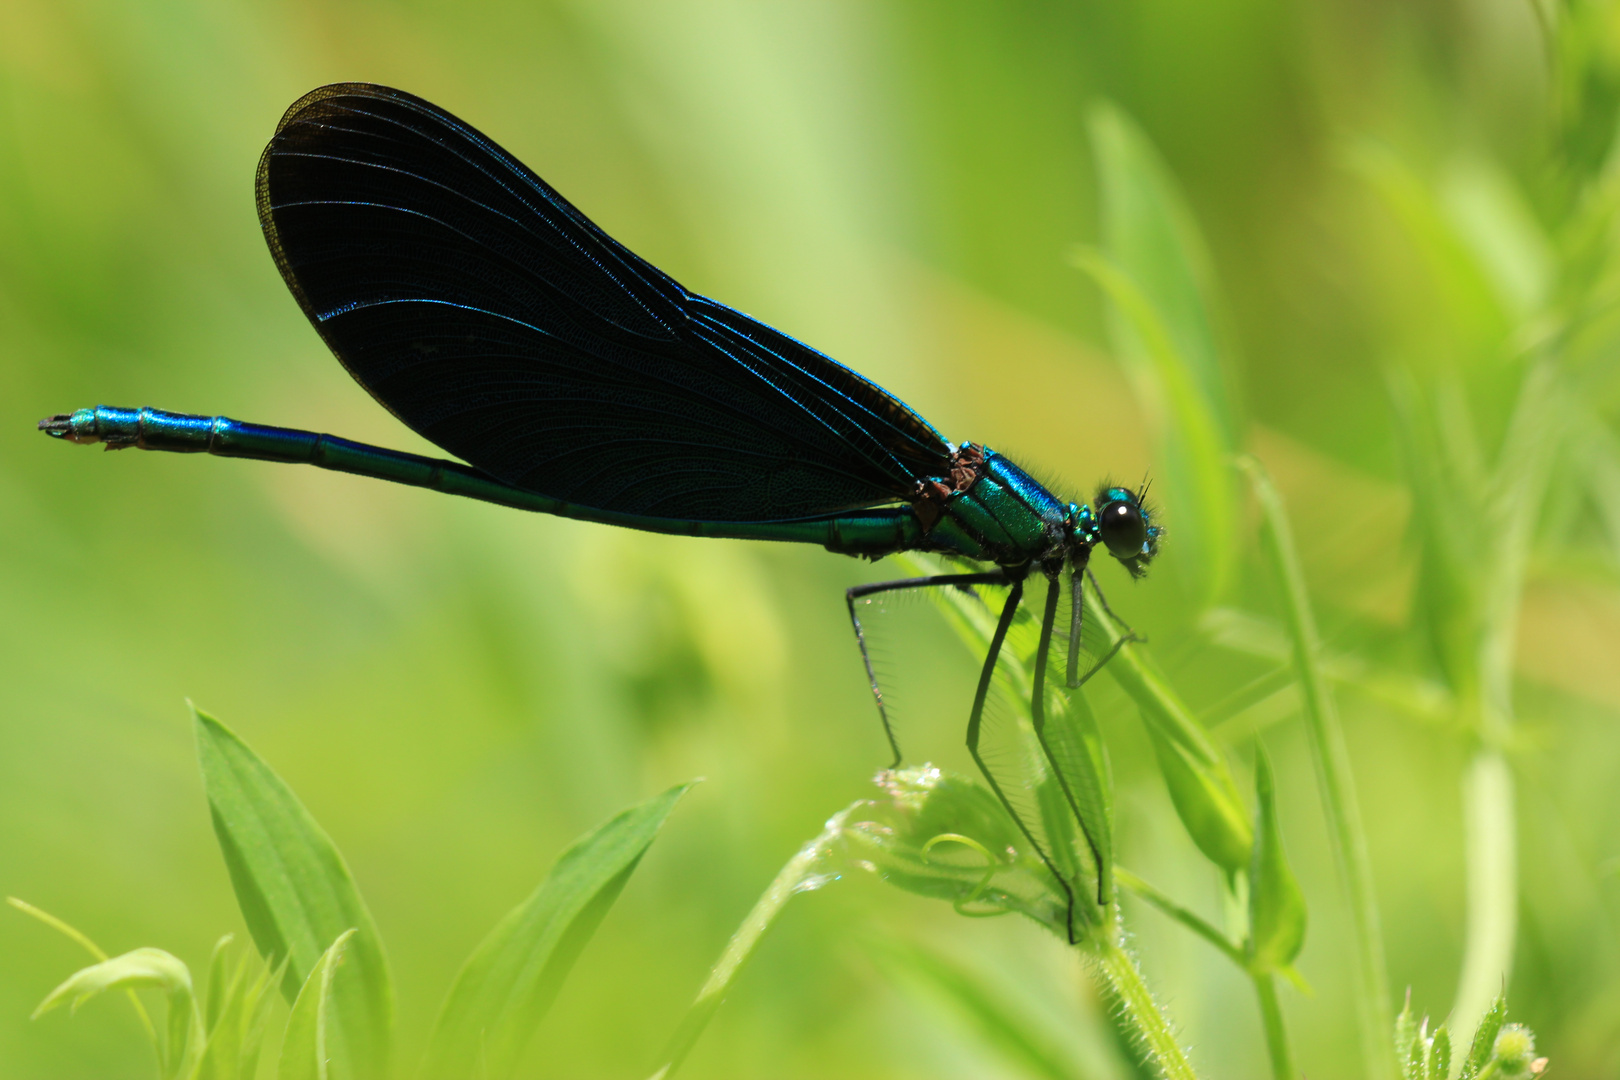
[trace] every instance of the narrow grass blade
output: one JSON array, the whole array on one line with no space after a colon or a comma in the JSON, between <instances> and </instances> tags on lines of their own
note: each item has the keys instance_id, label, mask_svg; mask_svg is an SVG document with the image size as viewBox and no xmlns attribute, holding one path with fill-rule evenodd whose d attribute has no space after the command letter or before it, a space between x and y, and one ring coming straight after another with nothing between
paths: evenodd
<instances>
[{"instance_id":1,"label":"narrow grass blade","mask_svg":"<svg viewBox=\"0 0 1620 1080\"><path fill-rule=\"evenodd\" d=\"M423 1070L426 1080L461 1080L474 1074L499 1080L511 1074L525 1045L553 1002L566 975L616 899L667 818L691 784L682 784L624 811L568 848L533 894L504 918L468 959L454 981L437 1020Z\"/></svg>"},{"instance_id":2,"label":"narrow grass blade","mask_svg":"<svg viewBox=\"0 0 1620 1080\"><path fill-rule=\"evenodd\" d=\"M819 835L807 843L786 863L732 936L710 975L661 1055L662 1064L652 1073L652 1080L667 1080L678 1070L719 1007L727 990L752 955L760 940L794 895L819 887L828 881L822 866L842 837L845 821L851 812L865 804L858 802L830 818Z\"/></svg>"},{"instance_id":3,"label":"narrow grass blade","mask_svg":"<svg viewBox=\"0 0 1620 1080\"><path fill-rule=\"evenodd\" d=\"M342 933L323 953L305 981L293 1003L287 1024L277 1071L277 1080L330 1080L330 1038L333 1020L334 978L347 946L357 933L351 929Z\"/></svg>"},{"instance_id":4,"label":"narrow grass blade","mask_svg":"<svg viewBox=\"0 0 1620 1080\"><path fill-rule=\"evenodd\" d=\"M262 956L287 958L283 992L290 1001L306 982L332 941L349 929L357 931L346 949L349 974L335 990L331 1038L334 1076L381 1080L389 1075L393 990L380 936L339 851L286 784L243 741L213 717L194 710L199 757L214 827L244 919Z\"/></svg>"},{"instance_id":5,"label":"narrow grass blade","mask_svg":"<svg viewBox=\"0 0 1620 1080\"><path fill-rule=\"evenodd\" d=\"M1228 395L1209 299L1211 276L1199 232L1171 174L1144 133L1120 109L1104 103L1094 108L1088 122L1098 175L1102 251L1079 251L1073 260L1095 280L1111 303L1110 340L1132 378L1156 430L1169 498L1177 508L1177 545L1197 571L1199 599L1206 606L1222 594L1235 557L1232 482L1226 466L1238 428Z\"/></svg>"},{"instance_id":6,"label":"narrow grass blade","mask_svg":"<svg viewBox=\"0 0 1620 1080\"><path fill-rule=\"evenodd\" d=\"M1293 657L1304 698L1307 731L1335 863L1351 907L1356 963L1355 1000L1365 1068L1372 1080L1385 1080L1397 1074L1397 1065L1386 1035L1390 1007L1382 934L1366 840L1357 801L1349 756L1333 698L1319 664L1320 643L1299 560L1281 498L1258 460L1244 455L1238 463L1249 477L1261 509L1266 552L1283 598L1286 622L1293 645Z\"/></svg>"},{"instance_id":7,"label":"narrow grass blade","mask_svg":"<svg viewBox=\"0 0 1620 1080\"><path fill-rule=\"evenodd\" d=\"M894 940L877 941L872 954L883 967L950 1005L953 1012L966 1019L979 1038L1022 1074L1054 1080L1077 1080L1081 1075L1059 1041L989 989L983 977L931 950Z\"/></svg>"}]
</instances>

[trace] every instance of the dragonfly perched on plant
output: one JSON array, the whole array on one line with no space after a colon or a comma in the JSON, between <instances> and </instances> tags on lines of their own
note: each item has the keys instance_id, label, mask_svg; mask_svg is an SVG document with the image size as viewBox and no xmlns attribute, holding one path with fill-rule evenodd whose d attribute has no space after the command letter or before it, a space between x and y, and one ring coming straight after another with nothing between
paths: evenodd
<instances>
[{"instance_id":1,"label":"dragonfly perched on plant","mask_svg":"<svg viewBox=\"0 0 1620 1080\"><path fill-rule=\"evenodd\" d=\"M816 543L834 552L873 559L905 551L934 552L987 567L857 586L845 594L851 620L896 765L902 757L869 654L856 603L878 594L927 587L1007 587L968 721L968 749L1005 806L1019 817L979 752L981 724L992 674L1031 573L1048 579L1031 705L1039 723L1063 573L1070 575L1067 682L1078 686L1083 583L1092 549L1100 544L1135 576L1155 557L1161 532L1133 490L1105 485L1091 507L1060 499L994 450L973 443L953 444L900 400L830 357L723 304L691 292L610 237L513 156L452 114L408 93L375 85L339 84L316 89L289 107L259 162L255 189L263 231L283 278L314 327L356 381L408 427L468 464L394 451L323 434L201 415L99 406L41 420L40 429L66 441L310 464L538 512L668 534Z\"/></svg>"}]
</instances>

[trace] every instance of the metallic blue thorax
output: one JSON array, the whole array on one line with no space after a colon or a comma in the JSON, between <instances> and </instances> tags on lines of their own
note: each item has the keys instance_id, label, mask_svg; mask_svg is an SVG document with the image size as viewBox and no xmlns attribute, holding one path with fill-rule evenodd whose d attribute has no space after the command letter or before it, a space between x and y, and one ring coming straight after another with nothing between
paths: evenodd
<instances>
[{"instance_id":1,"label":"metallic blue thorax","mask_svg":"<svg viewBox=\"0 0 1620 1080\"><path fill-rule=\"evenodd\" d=\"M1057 498L1005 457L985 447L983 470L970 487L953 495L945 506L945 515L928 534L928 546L972 558L1007 565L1030 562L1061 550L1070 534L1070 523L1081 510Z\"/></svg>"}]
</instances>

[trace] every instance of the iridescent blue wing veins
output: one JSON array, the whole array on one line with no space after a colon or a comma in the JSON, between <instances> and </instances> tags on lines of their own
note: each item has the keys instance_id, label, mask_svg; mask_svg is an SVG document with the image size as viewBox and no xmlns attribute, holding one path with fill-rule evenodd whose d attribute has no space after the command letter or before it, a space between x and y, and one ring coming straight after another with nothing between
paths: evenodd
<instances>
[{"instance_id":1,"label":"iridescent blue wing veins","mask_svg":"<svg viewBox=\"0 0 1620 1080\"><path fill-rule=\"evenodd\" d=\"M316 90L290 107L260 161L257 186L261 224L281 273L316 329L356 380L409 427L476 468L517 487L596 509L661 518L751 522L807 518L910 499L920 478L948 473L951 448L929 424L881 388L799 341L684 287L616 242L511 155L448 113L406 92L348 83Z\"/></svg>"}]
</instances>

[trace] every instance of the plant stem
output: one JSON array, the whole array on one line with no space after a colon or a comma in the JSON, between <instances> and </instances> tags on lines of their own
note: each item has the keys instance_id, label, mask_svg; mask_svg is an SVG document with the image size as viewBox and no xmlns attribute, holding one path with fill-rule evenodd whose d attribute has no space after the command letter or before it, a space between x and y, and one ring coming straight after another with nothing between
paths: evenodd
<instances>
[{"instance_id":1,"label":"plant stem","mask_svg":"<svg viewBox=\"0 0 1620 1080\"><path fill-rule=\"evenodd\" d=\"M1274 1080L1296 1080L1286 1033L1277 996L1274 975L1268 973L1257 973L1252 976L1259 1003Z\"/></svg>"},{"instance_id":2,"label":"plant stem","mask_svg":"<svg viewBox=\"0 0 1620 1080\"><path fill-rule=\"evenodd\" d=\"M1138 895L1165 914L1207 941L1240 968L1247 970L1247 961L1240 949L1235 945L1217 928L1146 881L1125 868L1116 866L1114 872L1116 882L1124 888Z\"/></svg>"},{"instance_id":3,"label":"plant stem","mask_svg":"<svg viewBox=\"0 0 1620 1080\"><path fill-rule=\"evenodd\" d=\"M1463 799L1468 881L1465 950L1450 1026L1460 1031L1484 1013L1511 973L1516 930L1518 891L1513 776L1502 751L1513 726L1512 683L1519 614L1530 551L1568 407L1558 381L1553 352L1547 353L1526 371L1502 445L1492 487L1497 496L1484 515L1491 521L1502 523L1480 584L1484 599L1473 689L1458 702L1462 720L1479 738L1480 747L1464 776Z\"/></svg>"},{"instance_id":4,"label":"plant stem","mask_svg":"<svg viewBox=\"0 0 1620 1080\"><path fill-rule=\"evenodd\" d=\"M1151 1066L1166 1080L1197 1080L1196 1074L1176 1040L1170 1025L1145 983L1133 957L1122 945L1117 934L1105 931L1096 935L1091 950L1119 1006L1121 1024L1131 1035Z\"/></svg>"},{"instance_id":5,"label":"plant stem","mask_svg":"<svg viewBox=\"0 0 1620 1080\"><path fill-rule=\"evenodd\" d=\"M1319 666L1320 641L1282 500L1259 461L1245 455L1238 464L1249 476L1261 507L1274 568L1283 594L1286 621L1293 639L1295 661L1305 704L1308 737L1336 867L1350 903L1356 964L1355 1001L1365 1067L1370 1080L1388 1080L1398 1074L1387 1030L1392 1012L1378 910L1368 851L1347 750L1332 695Z\"/></svg>"}]
</instances>

